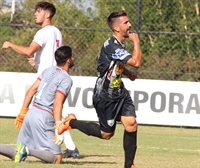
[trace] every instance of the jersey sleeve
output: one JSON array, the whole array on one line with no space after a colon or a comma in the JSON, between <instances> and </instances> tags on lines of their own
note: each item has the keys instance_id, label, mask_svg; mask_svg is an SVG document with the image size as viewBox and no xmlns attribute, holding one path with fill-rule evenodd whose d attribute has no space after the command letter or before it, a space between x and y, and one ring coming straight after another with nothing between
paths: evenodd
<instances>
[{"instance_id":1,"label":"jersey sleeve","mask_svg":"<svg viewBox=\"0 0 200 168\"><path fill-rule=\"evenodd\" d=\"M123 63L124 65L132 56L125 48L125 44L121 44L116 38L113 37L111 38L106 42L108 43L104 43L105 49L108 51L105 51L109 54L110 52L111 54L112 59L117 60Z\"/></svg>"},{"instance_id":2,"label":"jersey sleeve","mask_svg":"<svg viewBox=\"0 0 200 168\"><path fill-rule=\"evenodd\" d=\"M40 45L41 48L44 44L43 35L43 34L41 30L42 30L42 29L38 31L37 32L34 37L33 42L35 42L39 45Z\"/></svg>"},{"instance_id":3,"label":"jersey sleeve","mask_svg":"<svg viewBox=\"0 0 200 168\"><path fill-rule=\"evenodd\" d=\"M122 48L117 48L113 54L112 53L112 58L115 60L119 60L123 62L124 63L125 63L131 58L131 54L128 52L126 52L128 51Z\"/></svg>"},{"instance_id":4,"label":"jersey sleeve","mask_svg":"<svg viewBox=\"0 0 200 168\"><path fill-rule=\"evenodd\" d=\"M45 70L38 75L38 78L42 79L45 74L47 70L46 68Z\"/></svg>"},{"instance_id":5,"label":"jersey sleeve","mask_svg":"<svg viewBox=\"0 0 200 168\"><path fill-rule=\"evenodd\" d=\"M68 77L63 79L57 89L57 91L61 93L66 96L67 96L70 91L73 84L73 83L72 79L68 76Z\"/></svg>"}]
</instances>

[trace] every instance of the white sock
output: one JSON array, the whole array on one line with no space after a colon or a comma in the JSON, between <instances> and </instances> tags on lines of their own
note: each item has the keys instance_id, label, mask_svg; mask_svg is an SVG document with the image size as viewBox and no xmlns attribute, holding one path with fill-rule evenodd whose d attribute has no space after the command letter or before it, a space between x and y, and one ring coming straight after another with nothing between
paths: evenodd
<instances>
[{"instance_id":1,"label":"white sock","mask_svg":"<svg viewBox=\"0 0 200 168\"><path fill-rule=\"evenodd\" d=\"M73 141L69 131L68 130L64 132L64 142L66 146L66 149L73 150L75 149L75 145Z\"/></svg>"},{"instance_id":2,"label":"white sock","mask_svg":"<svg viewBox=\"0 0 200 168\"><path fill-rule=\"evenodd\" d=\"M27 155L29 155L29 150L27 146L26 149Z\"/></svg>"}]
</instances>

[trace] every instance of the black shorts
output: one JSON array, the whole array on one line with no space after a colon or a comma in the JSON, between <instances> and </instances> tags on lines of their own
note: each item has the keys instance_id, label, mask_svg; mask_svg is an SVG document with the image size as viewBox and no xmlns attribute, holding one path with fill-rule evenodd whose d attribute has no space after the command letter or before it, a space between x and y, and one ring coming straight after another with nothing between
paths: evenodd
<instances>
[{"instance_id":1,"label":"black shorts","mask_svg":"<svg viewBox=\"0 0 200 168\"><path fill-rule=\"evenodd\" d=\"M118 116L132 116L136 117L135 108L135 107L128 91L124 88L123 89L123 93L119 96L115 97L114 99L107 96L109 95L105 93L101 93L100 96L96 96L94 93L93 100L93 104L98 116L100 125L100 129L105 132L110 133L114 131L116 127L116 123Z\"/></svg>"}]
</instances>

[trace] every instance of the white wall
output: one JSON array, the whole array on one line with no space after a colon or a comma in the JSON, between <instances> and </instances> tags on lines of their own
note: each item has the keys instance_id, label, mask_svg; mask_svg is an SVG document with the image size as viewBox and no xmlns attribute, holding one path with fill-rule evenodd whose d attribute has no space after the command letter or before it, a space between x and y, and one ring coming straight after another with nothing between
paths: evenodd
<instances>
[{"instance_id":1,"label":"white wall","mask_svg":"<svg viewBox=\"0 0 200 168\"><path fill-rule=\"evenodd\" d=\"M186 82L174 81L152 80L148 80L138 79L133 82L128 79L123 79L124 83L126 87L130 92L132 98L134 102L136 108L137 120L139 124L165 125L178 126L185 126L200 127L200 82ZM30 86L37 78L36 74L32 73L0 72L0 116L15 117L19 112L21 108L26 91ZM88 77L72 76L73 82L73 86L71 91L65 103L63 111L63 115L65 116L69 113L74 113L78 119L85 120L97 121L98 119L96 115L95 110L92 105L92 92L95 83L96 77Z\"/></svg>"}]
</instances>

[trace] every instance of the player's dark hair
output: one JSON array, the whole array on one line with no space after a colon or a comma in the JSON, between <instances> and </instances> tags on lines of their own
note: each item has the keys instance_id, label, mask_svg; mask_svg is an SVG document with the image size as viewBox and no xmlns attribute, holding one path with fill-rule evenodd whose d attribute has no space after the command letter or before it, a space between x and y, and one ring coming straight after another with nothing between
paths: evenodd
<instances>
[{"instance_id":1,"label":"player's dark hair","mask_svg":"<svg viewBox=\"0 0 200 168\"><path fill-rule=\"evenodd\" d=\"M38 2L35 7L35 11L39 8L43 9L44 10L49 10L51 14L50 13L50 18L52 18L56 12L56 10L55 6L51 3L43 1L39 2Z\"/></svg>"},{"instance_id":2,"label":"player's dark hair","mask_svg":"<svg viewBox=\"0 0 200 168\"><path fill-rule=\"evenodd\" d=\"M72 51L71 47L67 46L63 46L59 48L55 51L55 59L57 63L58 66L63 66L69 58L70 60L72 56Z\"/></svg>"},{"instance_id":3,"label":"player's dark hair","mask_svg":"<svg viewBox=\"0 0 200 168\"><path fill-rule=\"evenodd\" d=\"M116 11L111 13L107 19L107 23L111 30L113 30L113 24L119 17L123 16L127 16L127 13L123 10L119 11Z\"/></svg>"}]
</instances>

